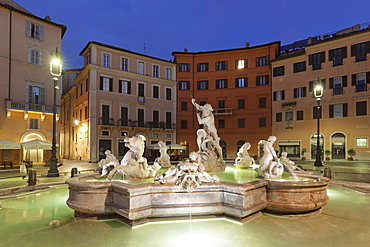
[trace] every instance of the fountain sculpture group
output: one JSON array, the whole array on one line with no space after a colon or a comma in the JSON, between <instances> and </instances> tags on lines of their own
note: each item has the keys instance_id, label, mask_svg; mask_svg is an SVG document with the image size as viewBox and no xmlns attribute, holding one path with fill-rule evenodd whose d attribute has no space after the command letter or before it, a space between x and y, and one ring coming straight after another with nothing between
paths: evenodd
<instances>
[{"instance_id":1,"label":"fountain sculpture group","mask_svg":"<svg viewBox=\"0 0 370 247\"><path fill-rule=\"evenodd\" d=\"M271 135L264 143L264 154L259 163L258 175L266 179L243 183L221 182L217 175L209 175L208 171L223 172L226 168L219 142L220 140L215 127L212 105L208 104L201 106L192 99L192 103L199 112L197 115L198 123L204 127L197 131L197 137L198 151L189 153L189 158L181 162L174 168L170 167L168 154L164 143L160 142L160 157L156 159L153 165L149 165L143 155L145 148L144 142L140 136L125 137L125 145L130 149L124 156L120 164L108 149L105 153L107 157L99 162L101 173L79 175L67 180L70 192L67 203L75 212L76 217L101 219L106 218L117 218L131 225L136 225L151 221L186 217L190 214L194 217L229 217L243 222L250 217L261 214L261 211L283 215L303 215L317 213L328 201L326 190L330 180L326 178L307 175L304 181L285 181L281 179L285 166L291 174L295 168L294 162L290 161L285 154L279 159L273 147L276 137ZM237 168L249 169L256 167L254 159L249 156L250 143L246 142L239 150L235 163ZM128 181L149 178L154 178L154 183L132 183ZM161 167L169 169L161 174L156 174ZM114 179L117 172L126 180ZM107 175L107 180L99 180L99 177Z\"/></svg>"}]
</instances>

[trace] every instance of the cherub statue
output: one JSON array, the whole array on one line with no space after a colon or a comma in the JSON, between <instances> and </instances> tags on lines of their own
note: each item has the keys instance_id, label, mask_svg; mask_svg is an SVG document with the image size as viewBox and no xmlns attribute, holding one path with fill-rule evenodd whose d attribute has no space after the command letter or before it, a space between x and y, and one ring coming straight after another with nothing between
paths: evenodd
<instances>
[{"instance_id":1,"label":"cherub statue","mask_svg":"<svg viewBox=\"0 0 370 247\"><path fill-rule=\"evenodd\" d=\"M280 162L282 163L287 167L290 172L295 170L297 167L295 166L295 162L291 161L287 156L288 155L287 152L283 152L281 153Z\"/></svg>"},{"instance_id":2,"label":"cherub statue","mask_svg":"<svg viewBox=\"0 0 370 247\"><path fill-rule=\"evenodd\" d=\"M119 163L115 156L112 154L110 150L106 150L105 152L106 158L99 161L98 164L101 169L102 173L101 175L103 176L106 175L109 171L108 172L108 167L113 166L113 168L119 165Z\"/></svg>"}]
</instances>

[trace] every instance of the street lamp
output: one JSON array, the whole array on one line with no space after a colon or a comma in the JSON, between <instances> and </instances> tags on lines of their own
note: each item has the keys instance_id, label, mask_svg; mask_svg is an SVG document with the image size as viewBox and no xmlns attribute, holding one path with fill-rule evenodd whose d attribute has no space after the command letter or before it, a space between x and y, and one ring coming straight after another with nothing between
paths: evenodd
<instances>
[{"instance_id":1,"label":"street lamp","mask_svg":"<svg viewBox=\"0 0 370 247\"><path fill-rule=\"evenodd\" d=\"M321 109L320 104L321 98L323 95L323 88L319 83L314 89L314 97L316 98L317 102L317 140L316 159L314 165L318 167L323 166L322 164L321 157L320 138L320 125Z\"/></svg>"},{"instance_id":2,"label":"street lamp","mask_svg":"<svg viewBox=\"0 0 370 247\"><path fill-rule=\"evenodd\" d=\"M54 90L53 115L53 123L52 144L52 156L50 159L50 170L49 168L47 177L59 177L59 172L57 168L57 163L58 159L56 157L56 101L57 89L59 89L58 82L59 78L58 78L61 74L62 69L62 65L61 61L62 57L60 51L59 53L57 47L56 50L51 52L50 72L52 76L53 74Z\"/></svg>"}]
</instances>

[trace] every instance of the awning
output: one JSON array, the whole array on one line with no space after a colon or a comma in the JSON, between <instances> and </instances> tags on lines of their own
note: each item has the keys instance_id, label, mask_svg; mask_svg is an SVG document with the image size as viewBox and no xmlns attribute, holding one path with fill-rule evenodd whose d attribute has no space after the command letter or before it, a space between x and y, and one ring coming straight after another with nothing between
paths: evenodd
<instances>
[{"instance_id":1,"label":"awning","mask_svg":"<svg viewBox=\"0 0 370 247\"><path fill-rule=\"evenodd\" d=\"M21 145L17 143L12 142L0 139L0 149L20 149L21 147Z\"/></svg>"},{"instance_id":2,"label":"awning","mask_svg":"<svg viewBox=\"0 0 370 247\"><path fill-rule=\"evenodd\" d=\"M51 150L52 143L50 142L39 140L32 140L32 141L21 143L21 146L25 148L26 150L33 149L38 149Z\"/></svg>"}]
</instances>

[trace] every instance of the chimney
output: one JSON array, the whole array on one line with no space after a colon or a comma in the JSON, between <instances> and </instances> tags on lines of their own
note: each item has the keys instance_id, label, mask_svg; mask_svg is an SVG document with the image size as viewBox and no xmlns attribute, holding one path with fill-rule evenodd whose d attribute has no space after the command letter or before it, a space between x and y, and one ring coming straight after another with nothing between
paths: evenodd
<instances>
[{"instance_id":1,"label":"chimney","mask_svg":"<svg viewBox=\"0 0 370 247\"><path fill-rule=\"evenodd\" d=\"M186 48L184 48L184 53L187 53L188 51L188 49Z\"/></svg>"},{"instance_id":2,"label":"chimney","mask_svg":"<svg viewBox=\"0 0 370 247\"><path fill-rule=\"evenodd\" d=\"M250 42L246 42L245 45L246 48L249 48L250 46Z\"/></svg>"}]
</instances>

